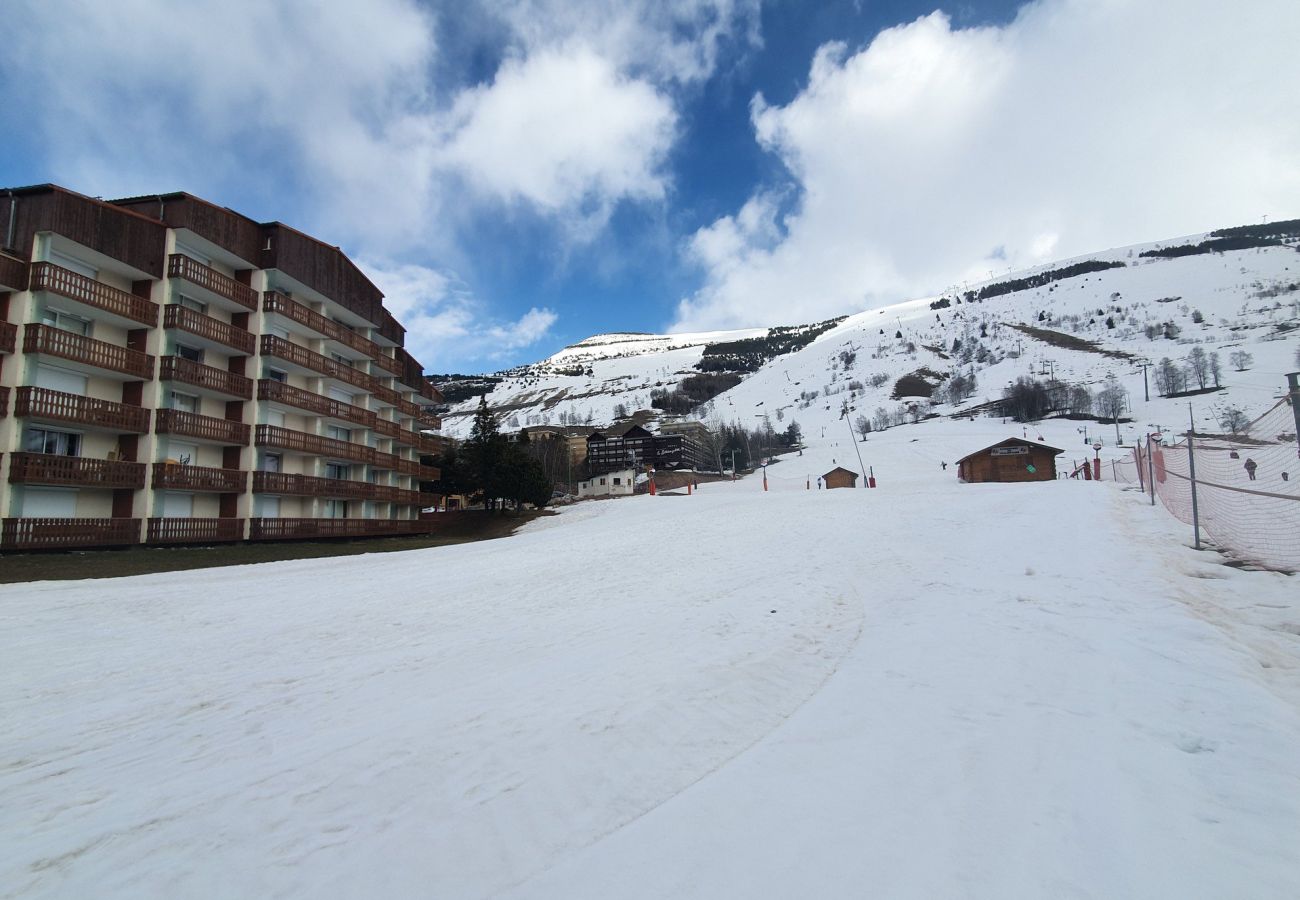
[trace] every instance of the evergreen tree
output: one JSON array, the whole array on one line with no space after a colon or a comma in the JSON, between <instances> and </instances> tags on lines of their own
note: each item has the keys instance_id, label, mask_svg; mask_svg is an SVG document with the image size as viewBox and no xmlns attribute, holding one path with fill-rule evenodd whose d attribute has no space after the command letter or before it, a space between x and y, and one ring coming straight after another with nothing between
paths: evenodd
<instances>
[{"instance_id":1,"label":"evergreen tree","mask_svg":"<svg viewBox=\"0 0 1300 900\"><path fill-rule=\"evenodd\" d=\"M469 480L477 490L482 492L486 510L491 511L494 507L495 501L502 497L503 468L502 464L508 446L499 431L498 420L487 405L485 395L480 397L480 402L469 437L463 447L466 472Z\"/></svg>"}]
</instances>

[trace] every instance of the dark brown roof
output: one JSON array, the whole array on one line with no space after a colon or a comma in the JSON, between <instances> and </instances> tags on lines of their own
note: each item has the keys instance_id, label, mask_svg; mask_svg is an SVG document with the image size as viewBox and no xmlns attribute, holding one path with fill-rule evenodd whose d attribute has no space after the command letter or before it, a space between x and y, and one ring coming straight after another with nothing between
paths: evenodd
<instances>
[{"instance_id":1,"label":"dark brown roof","mask_svg":"<svg viewBox=\"0 0 1300 900\"><path fill-rule=\"evenodd\" d=\"M822 476L823 480L824 480L831 475L837 472L843 472L849 474L854 479L859 478L859 473L852 471L840 466L838 466L829 471Z\"/></svg>"},{"instance_id":2,"label":"dark brown roof","mask_svg":"<svg viewBox=\"0 0 1300 900\"><path fill-rule=\"evenodd\" d=\"M959 465L967 460L1003 446L1020 445L1047 450L1056 455L1063 453L1063 449L1055 448L1048 445L1022 438L1012 437L996 443L974 452L958 460Z\"/></svg>"}]
</instances>

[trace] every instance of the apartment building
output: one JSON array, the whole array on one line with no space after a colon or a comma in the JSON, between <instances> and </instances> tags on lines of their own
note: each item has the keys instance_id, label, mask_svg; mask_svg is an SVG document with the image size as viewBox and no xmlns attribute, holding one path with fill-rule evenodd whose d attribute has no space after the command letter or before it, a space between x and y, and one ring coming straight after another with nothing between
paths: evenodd
<instances>
[{"instance_id":1,"label":"apartment building","mask_svg":"<svg viewBox=\"0 0 1300 900\"><path fill-rule=\"evenodd\" d=\"M437 470L421 462L436 446L438 394L404 346L404 329L384 307L382 294L340 250L280 223L261 223L183 192L105 202L50 185L0 190L0 530L0 551L400 534L420 531L421 482L437 479Z\"/></svg>"},{"instance_id":2,"label":"apartment building","mask_svg":"<svg viewBox=\"0 0 1300 900\"><path fill-rule=\"evenodd\" d=\"M655 434L638 425L624 423L605 430L592 433L587 439L587 464L591 474L600 475L630 466L638 470L648 467L659 469L684 469L699 470L707 467L708 461L701 445L686 434Z\"/></svg>"}]
</instances>

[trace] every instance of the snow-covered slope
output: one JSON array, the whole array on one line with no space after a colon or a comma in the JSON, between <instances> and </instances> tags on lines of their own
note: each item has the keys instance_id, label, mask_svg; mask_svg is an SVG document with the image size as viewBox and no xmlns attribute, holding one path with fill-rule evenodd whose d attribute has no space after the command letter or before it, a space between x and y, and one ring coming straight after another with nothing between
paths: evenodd
<instances>
[{"instance_id":1,"label":"snow-covered slope","mask_svg":"<svg viewBox=\"0 0 1300 900\"><path fill-rule=\"evenodd\" d=\"M797 419L807 436L847 419L884 413L893 424L929 411L929 404L901 406L895 397L900 377L920 371L933 387L955 372L975 379L976 390L960 402L933 404L935 414L962 412L999 398L1005 386L1022 375L1049 376L1096 391L1113 375L1128 392L1129 415L1140 428L1151 422L1172 425L1186 421L1186 406L1160 400L1150 367L1145 390L1141 362L1156 363L1167 356L1180 367L1194 346L1219 355L1223 392L1191 398L1194 410L1208 429L1223 407L1233 404L1248 412L1266 407L1284 383L1284 373L1297 369L1295 356L1300 323L1300 256L1294 244L1169 258L1142 256L1142 252L1205 240L1207 234L1113 250L993 277L984 283L956 286L942 296L917 299L852 315L802 349L775 358L691 417L752 423L755 415L768 414L775 425ZM745 331L682 335L599 335L563 350L543 362L506 373L487 398L509 427L566 422L609 423L620 406L630 412L649 409L652 389L670 389L695 370L708 344L766 334L766 328ZM973 301L965 298L993 285L1099 261L1117 266ZM447 434L464 437L477 401L471 398L455 406L444 419ZM1241 349L1255 358L1244 371L1235 371L1228 356ZM1060 334L1094 344L1070 348Z\"/></svg>"}]
</instances>

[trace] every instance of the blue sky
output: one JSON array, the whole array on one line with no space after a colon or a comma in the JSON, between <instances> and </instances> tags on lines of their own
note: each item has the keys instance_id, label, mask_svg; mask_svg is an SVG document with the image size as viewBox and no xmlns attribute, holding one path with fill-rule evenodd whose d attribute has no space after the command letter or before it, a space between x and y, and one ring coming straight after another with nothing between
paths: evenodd
<instances>
[{"instance_id":1,"label":"blue sky","mask_svg":"<svg viewBox=\"0 0 1300 900\"><path fill-rule=\"evenodd\" d=\"M541 357L601 331L701 330L811 321L929 293L995 272L1119 245L1300 212L1299 5L1292 0L1139 0L934 3L771 0L495 0L489 3L389 0L316 6L287 0L198 0L180 5L143 0L14 0L12 45L0 59L1 183L52 182L105 198L184 189L259 219L279 219L343 247L379 284L408 330L408 344L429 371L490 371Z\"/></svg>"}]
</instances>

